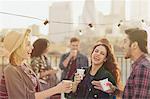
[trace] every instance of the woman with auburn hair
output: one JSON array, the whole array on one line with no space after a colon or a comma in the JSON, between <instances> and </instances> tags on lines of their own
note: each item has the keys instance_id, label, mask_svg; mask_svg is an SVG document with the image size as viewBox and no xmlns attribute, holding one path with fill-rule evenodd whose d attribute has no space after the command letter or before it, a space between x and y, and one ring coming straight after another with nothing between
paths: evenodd
<instances>
[{"instance_id":1,"label":"woman with auburn hair","mask_svg":"<svg viewBox=\"0 0 150 99\"><path fill-rule=\"evenodd\" d=\"M118 99L122 97L122 94L124 87L121 80L121 71L118 65L116 58L114 54L114 51L113 46L112 46L107 38L102 38L95 43L97 44L104 44L108 46L111 50L114 57L113 56L112 62L107 62L106 65L107 63L106 69L108 69L115 78L116 83L117 87L117 90L116 88L115 93L117 97L117 99ZM97 81L93 82L93 84L97 85L100 90L100 86L99 82L95 82ZM113 88L113 85L112 86Z\"/></svg>"},{"instance_id":2,"label":"woman with auburn hair","mask_svg":"<svg viewBox=\"0 0 150 99\"><path fill-rule=\"evenodd\" d=\"M33 47L31 44L30 38L30 30L25 31L27 32L21 33L13 31L12 31L7 34L4 39L4 46L9 53L9 60L10 64L5 68L4 73L5 80L7 92L8 94L8 99L44 99L50 96L58 93L62 93L66 92L67 93L71 91L72 89L72 83L62 81L57 85L56 86L43 91L40 91L40 86L39 81L35 74L30 67L27 62L28 59L30 58Z\"/></svg>"},{"instance_id":3,"label":"woman with auburn hair","mask_svg":"<svg viewBox=\"0 0 150 99\"><path fill-rule=\"evenodd\" d=\"M117 68L117 64L114 63L115 59L113 53L112 55L112 50L105 44L99 44L94 46L91 55L91 66L86 70L85 75L82 81L82 77L77 73L75 74L73 88L73 95L76 95L73 97L76 97L78 99L112 99L115 97L114 91L114 87L112 88L111 86L113 85L117 86L117 76L118 76L116 72ZM101 90L98 85L97 87L97 81L100 86L100 80L105 80L103 79L108 79L109 83L110 82L108 86L110 86L111 88L108 90L104 91L101 87Z\"/></svg>"}]
</instances>

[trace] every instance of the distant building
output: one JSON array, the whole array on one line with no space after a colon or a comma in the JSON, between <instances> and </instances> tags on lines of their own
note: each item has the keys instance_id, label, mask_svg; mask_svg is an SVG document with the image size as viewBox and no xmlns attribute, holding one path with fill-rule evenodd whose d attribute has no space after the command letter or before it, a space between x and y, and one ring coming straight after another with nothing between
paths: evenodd
<instances>
[{"instance_id":1,"label":"distant building","mask_svg":"<svg viewBox=\"0 0 150 99\"><path fill-rule=\"evenodd\" d=\"M49 8L49 22L50 20L49 27L49 36L50 40L54 41L55 42L59 42L64 41L64 38L71 36L71 32L69 32L73 30L73 24L69 24L57 23L58 22L73 22L72 11L71 6L71 2L55 2L57 3L53 3ZM56 22L53 21L58 21Z\"/></svg>"},{"instance_id":2,"label":"distant building","mask_svg":"<svg viewBox=\"0 0 150 99\"><path fill-rule=\"evenodd\" d=\"M40 29L38 25L34 24L28 27L30 28L33 35L40 35Z\"/></svg>"}]
</instances>

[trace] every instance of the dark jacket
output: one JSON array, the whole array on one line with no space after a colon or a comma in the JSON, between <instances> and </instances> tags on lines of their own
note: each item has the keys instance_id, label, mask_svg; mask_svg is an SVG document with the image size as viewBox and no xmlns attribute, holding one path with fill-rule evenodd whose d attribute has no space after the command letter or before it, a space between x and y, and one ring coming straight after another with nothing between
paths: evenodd
<instances>
[{"instance_id":1,"label":"dark jacket","mask_svg":"<svg viewBox=\"0 0 150 99\"><path fill-rule=\"evenodd\" d=\"M79 52L78 52L76 60L77 69L84 68L88 68L89 64L88 66L88 58L84 55ZM67 68L64 67L63 62L69 55L71 53L65 53L67 54L63 54L61 58L59 66L62 71L61 80L64 79L65 79L66 76L68 71L69 71L69 66L67 66ZM69 63L68 62L68 64L69 64Z\"/></svg>"},{"instance_id":2,"label":"dark jacket","mask_svg":"<svg viewBox=\"0 0 150 99\"><path fill-rule=\"evenodd\" d=\"M76 93L74 94L76 98L77 99L113 99L114 97L114 96L104 92L100 90L94 88L94 87L90 82L90 86L92 87L88 87L89 85L87 83L89 79L89 76L88 75L90 74L91 66L87 71L86 69L86 74L84 78L78 86ZM101 67L94 76L92 81L94 80L98 81L101 80L108 78L109 81L114 85L116 85L114 78L111 73L110 73L103 67Z\"/></svg>"}]
</instances>

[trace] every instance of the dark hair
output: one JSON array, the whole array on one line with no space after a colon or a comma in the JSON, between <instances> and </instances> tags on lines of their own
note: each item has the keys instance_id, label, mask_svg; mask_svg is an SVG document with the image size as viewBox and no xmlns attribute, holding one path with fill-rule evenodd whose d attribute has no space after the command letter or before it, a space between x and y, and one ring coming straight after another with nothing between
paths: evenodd
<instances>
[{"instance_id":1,"label":"dark hair","mask_svg":"<svg viewBox=\"0 0 150 99\"><path fill-rule=\"evenodd\" d=\"M137 42L139 47L142 52L147 53L148 53L147 46L147 32L144 30L142 30L138 28L133 28L125 30L126 35L127 34L130 41L130 46L133 42Z\"/></svg>"},{"instance_id":2,"label":"dark hair","mask_svg":"<svg viewBox=\"0 0 150 99\"><path fill-rule=\"evenodd\" d=\"M104 67L104 68L110 72L113 76L117 85L119 88L120 89L122 89L123 85L122 87L121 80L121 72L118 65L114 55L112 52L112 49L108 46L105 44L99 44L94 46L91 55L93 53L96 47L100 46L104 46L106 48L107 52L106 59L107 57L106 63L105 61L103 65Z\"/></svg>"},{"instance_id":3,"label":"dark hair","mask_svg":"<svg viewBox=\"0 0 150 99\"><path fill-rule=\"evenodd\" d=\"M80 42L80 41L77 37L73 37L70 39L70 43L75 42Z\"/></svg>"},{"instance_id":4,"label":"dark hair","mask_svg":"<svg viewBox=\"0 0 150 99\"><path fill-rule=\"evenodd\" d=\"M46 39L42 38L38 39L34 42L33 47L34 47L31 54L31 58L34 57L38 57L42 55L47 48L50 42Z\"/></svg>"}]
</instances>

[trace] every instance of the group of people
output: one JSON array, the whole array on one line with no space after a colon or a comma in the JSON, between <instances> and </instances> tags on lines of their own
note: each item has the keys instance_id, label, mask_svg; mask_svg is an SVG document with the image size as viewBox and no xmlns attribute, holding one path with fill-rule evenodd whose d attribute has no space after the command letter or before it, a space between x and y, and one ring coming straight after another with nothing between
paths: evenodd
<instances>
[{"instance_id":1,"label":"group of people","mask_svg":"<svg viewBox=\"0 0 150 99\"><path fill-rule=\"evenodd\" d=\"M125 30L126 35L123 40L123 48L126 59L130 58L133 62L132 67L131 65L132 70L130 75L126 83L125 88L121 81L121 71L119 67L115 56L113 47L108 40L104 38L97 41L93 47L92 51L90 55L90 63L88 58L79 51L80 44L80 40L78 38L74 37L70 39L70 51L62 55L59 66L62 71L61 82L58 82L56 76L57 70L53 69L47 56L50 48L50 44L48 40L41 38L35 41L33 45L31 45L30 36L30 29L23 33L19 33L14 31L8 33L4 39L4 46L9 53L9 60L10 64L4 69L4 75L7 92L7 99L43 99L47 98L54 99L58 99L57 94L62 93L66 93L65 95L67 99L150 99L150 57L148 56L147 41L147 31L137 28L133 28ZM108 79L107 85L111 88L108 90L104 90L100 82L105 79ZM84 75L77 74L77 69L84 69L85 71ZM26 60L30 59L30 63L31 64Z\"/></svg>"}]
</instances>

